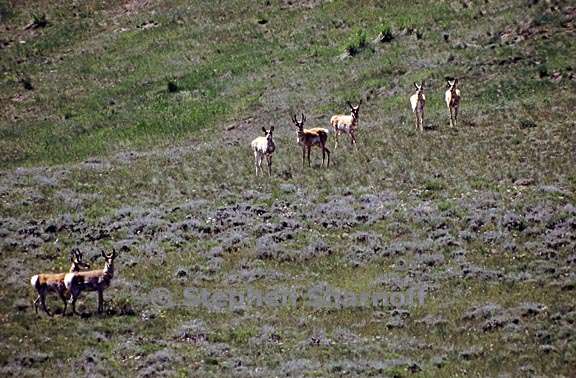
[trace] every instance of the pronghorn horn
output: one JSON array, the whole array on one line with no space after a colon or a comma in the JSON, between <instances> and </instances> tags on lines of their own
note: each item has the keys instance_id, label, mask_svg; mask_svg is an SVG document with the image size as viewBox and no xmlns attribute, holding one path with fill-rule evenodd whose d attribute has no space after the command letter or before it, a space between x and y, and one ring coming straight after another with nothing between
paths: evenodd
<instances>
[{"instance_id":1,"label":"pronghorn horn","mask_svg":"<svg viewBox=\"0 0 576 378\"><path fill-rule=\"evenodd\" d=\"M304 123L306 120L306 118L303 112L302 114L302 119L301 123Z\"/></svg>"},{"instance_id":2,"label":"pronghorn horn","mask_svg":"<svg viewBox=\"0 0 576 378\"><path fill-rule=\"evenodd\" d=\"M354 106L349 102L351 101L346 101L346 102L350 108L354 109Z\"/></svg>"}]
</instances>

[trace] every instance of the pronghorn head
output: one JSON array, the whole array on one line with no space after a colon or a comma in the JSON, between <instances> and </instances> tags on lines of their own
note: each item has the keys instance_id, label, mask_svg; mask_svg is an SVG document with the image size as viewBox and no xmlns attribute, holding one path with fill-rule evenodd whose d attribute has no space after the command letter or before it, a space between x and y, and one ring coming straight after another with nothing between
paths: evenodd
<instances>
[{"instance_id":1,"label":"pronghorn head","mask_svg":"<svg viewBox=\"0 0 576 378\"><path fill-rule=\"evenodd\" d=\"M419 96L424 93L424 91L425 85L424 80L421 85L420 85L415 82L414 81L414 85L416 89L416 94L420 95Z\"/></svg>"},{"instance_id":2,"label":"pronghorn head","mask_svg":"<svg viewBox=\"0 0 576 378\"><path fill-rule=\"evenodd\" d=\"M301 121L298 121L297 116L295 115L292 116L292 121L299 131L302 131L305 123L306 119L305 115L302 112L302 116Z\"/></svg>"},{"instance_id":3,"label":"pronghorn head","mask_svg":"<svg viewBox=\"0 0 576 378\"><path fill-rule=\"evenodd\" d=\"M453 90L457 89L458 83L458 79L454 79L452 80L447 80L448 86L450 91L455 91Z\"/></svg>"},{"instance_id":4,"label":"pronghorn head","mask_svg":"<svg viewBox=\"0 0 576 378\"><path fill-rule=\"evenodd\" d=\"M103 250L101 253L105 260L105 269L109 269L112 268L114 259L117 257L117 253L115 249L112 250L114 251L110 254L106 254Z\"/></svg>"},{"instance_id":5,"label":"pronghorn head","mask_svg":"<svg viewBox=\"0 0 576 378\"><path fill-rule=\"evenodd\" d=\"M265 137L266 137L268 142L272 142L273 140L273 136L274 126L273 126L268 130L267 131L265 127L262 127L262 131L264 132Z\"/></svg>"},{"instance_id":6,"label":"pronghorn head","mask_svg":"<svg viewBox=\"0 0 576 378\"><path fill-rule=\"evenodd\" d=\"M86 269L90 267L88 263L83 262L83 256L81 252L76 248L75 248L71 251L70 256L70 262L72 263L72 267L71 270L75 272L79 271L81 268Z\"/></svg>"},{"instance_id":7,"label":"pronghorn head","mask_svg":"<svg viewBox=\"0 0 576 378\"><path fill-rule=\"evenodd\" d=\"M358 106L353 106L348 100L347 103L351 110L351 114L354 119L357 120L359 115L359 109L361 104L356 105Z\"/></svg>"}]
</instances>

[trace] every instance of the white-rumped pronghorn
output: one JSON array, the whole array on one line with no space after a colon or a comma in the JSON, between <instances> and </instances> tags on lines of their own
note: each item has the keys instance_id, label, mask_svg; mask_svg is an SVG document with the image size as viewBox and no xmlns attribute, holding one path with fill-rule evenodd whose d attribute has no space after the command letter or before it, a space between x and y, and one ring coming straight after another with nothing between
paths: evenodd
<instances>
[{"instance_id":1,"label":"white-rumped pronghorn","mask_svg":"<svg viewBox=\"0 0 576 378\"><path fill-rule=\"evenodd\" d=\"M339 147L338 146L338 139L341 134L349 134L351 139L351 144L354 146L356 143L356 132L358 125L359 112L360 104L357 106L353 106L348 100L347 103L351 110L351 115L336 115L332 116L330 121L331 125L334 130L335 134L335 148Z\"/></svg>"},{"instance_id":2,"label":"white-rumped pronghorn","mask_svg":"<svg viewBox=\"0 0 576 378\"><path fill-rule=\"evenodd\" d=\"M330 160L330 152L326 146L328 136L329 132L328 129L322 128L303 129L306 118L302 112L302 117L301 121L298 121L296 115L292 115L292 121L297 129L297 143L302 146L302 160L303 168L305 165L305 157L307 151L307 158L309 166L311 166L310 159L310 151L312 146L319 146L322 150L322 167L324 165L326 154L328 155L328 161L327 165L329 168Z\"/></svg>"},{"instance_id":3,"label":"white-rumped pronghorn","mask_svg":"<svg viewBox=\"0 0 576 378\"><path fill-rule=\"evenodd\" d=\"M459 107L460 100L461 98L460 91L458 88L458 78L453 80L449 80L447 81L449 89L445 93L445 98L446 104L448 108L450 116L450 127L455 127L457 122Z\"/></svg>"},{"instance_id":4,"label":"white-rumped pronghorn","mask_svg":"<svg viewBox=\"0 0 576 378\"><path fill-rule=\"evenodd\" d=\"M413 83L416 89L416 93L410 97L410 101L411 107L415 117L415 126L417 130L423 131L423 123L425 104L426 99L424 92L424 82L420 85Z\"/></svg>"},{"instance_id":5,"label":"white-rumped pronghorn","mask_svg":"<svg viewBox=\"0 0 576 378\"><path fill-rule=\"evenodd\" d=\"M258 137L251 142L251 146L254 154L256 171L256 176L258 176L258 171L262 172L262 162L264 157L266 158L268 166L269 175L271 176L272 168L272 155L275 151L275 144L273 138L274 125L269 129L271 130L267 130L262 126L262 131L264 132L264 136Z\"/></svg>"},{"instance_id":6,"label":"white-rumped pronghorn","mask_svg":"<svg viewBox=\"0 0 576 378\"><path fill-rule=\"evenodd\" d=\"M100 270L86 271L66 274L64 281L66 287L69 291L71 295L70 302L71 302L73 314L76 314L75 304L82 291L98 291L98 311L100 314L103 310L103 293L105 289L109 287L114 274L114 260L117 255L115 250L113 250L112 254L108 255L103 251L102 252L105 262L104 268Z\"/></svg>"},{"instance_id":7,"label":"white-rumped pronghorn","mask_svg":"<svg viewBox=\"0 0 576 378\"><path fill-rule=\"evenodd\" d=\"M63 316L66 312L69 294L65 286L65 277L66 273L57 273L55 274L40 274L34 275L31 279L31 284L37 293L38 295L34 302L35 312L38 313L38 304L40 303L44 311L50 316L52 316L45 304L46 295L51 292L57 293L64 303ZM69 273L80 271L81 268L87 269L90 266L82 261L82 255L78 249L73 249L70 254L71 267L70 268Z\"/></svg>"}]
</instances>

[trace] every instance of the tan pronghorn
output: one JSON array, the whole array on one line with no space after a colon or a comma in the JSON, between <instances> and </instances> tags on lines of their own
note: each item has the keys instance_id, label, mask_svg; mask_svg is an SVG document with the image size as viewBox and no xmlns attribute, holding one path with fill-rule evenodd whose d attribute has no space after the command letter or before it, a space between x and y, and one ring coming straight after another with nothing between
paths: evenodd
<instances>
[{"instance_id":1,"label":"tan pronghorn","mask_svg":"<svg viewBox=\"0 0 576 378\"><path fill-rule=\"evenodd\" d=\"M273 138L274 125L268 131L262 126L262 131L264 132L264 136L258 137L251 142L251 146L253 151L255 160L256 176L258 176L258 171L262 172L262 162L264 157L266 158L268 166L269 175L271 176L272 170L272 155L275 151L275 144Z\"/></svg>"},{"instance_id":2,"label":"tan pronghorn","mask_svg":"<svg viewBox=\"0 0 576 378\"><path fill-rule=\"evenodd\" d=\"M446 104L448 108L450 116L450 127L455 127L457 122L459 107L460 100L461 98L460 91L458 88L458 78L453 80L448 80L448 89L445 93L445 98Z\"/></svg>"},{"instance_id":3,"label":"tan pronghorn","mask_svg":"<svg viewBox=\"0 0 576 378\"><path fill-rule=\"evenodd\" d=\"M412 110L415 116L415 126L417 130L423 131L423 123L425 104L426 99L424 92L424 82L420 85L413 83L416 89L416 93L410 97L410 102Z\"/></svg>"},{"instance_id":4,"label":"tan pronghorn","mask_svg":"<svg viewBox=\"0 0 576 378\"><path fill-rule=\"evenodd\" d=\"M330 121L331 125L334 130L335 134L335 148L339 147L338 146L338 139L341 134L349 134L351 139L351 144L354 146L356 143L356 132L358 125L359 112L360 104L357 106L353 106L348 100L347 103L351 110L351 115L336 115L332 116Z\"/></svg>"},{"instance_id":5,"label":"tan pronghorn","mask_svg":"<svg viewBox=\"0 0 576 378\"><path fill-rule=\"evenodd\" d=\"M329 167L330 161L330 152L326 146L329 130L324 128L320 128L304 129L303 127L306 119L303 113L301 121L298 121L296 115L292 115L292 121L297 129L297 143L302 146L302 163L304 168L305 164L306 151L309 167L311 166L310 159L310 151L312 146L319 146L322 150L322 167L324 165L326 154L328 155L327 167Z\"/></svg>"},{"instance_id":6,"label":"tan pronghorn","mask_svg":"<svg viewBox=\"0 0 576 378\"><path fill-rule=\"evenodd\" d=\"M67 307L67 303L69 295L64 282L66 273L58 273L54 274L40 274L34 275L31 279L31 284L32 286L38 294L37 298L33 302L35 308L35 312L38 313L38 304L40 303L44 311L50 316L52 315L46 306L45 300L48 293L52 292L57 293L64 303L63 315L65 315ZM73 249L70 254L71 266L69 272L77 272L82 268L86 269L90 266L82 261L82 255L78 249Z\"/></svg>"},{"instance_id":7,"label":"tan pronghorn","mask_svg":"<svg viewBox=\"0 0 576 378\"><path fill-rule=\"evenodd\" d=\"M112 254L108 255L102 250L102 255L106 261L103 269L90 271L71 273L66 274L64 281L66 287L69 291L71 295L70 302L71 302L73 314L76 314L75 304L82 291L98 291L98 311L100 314L103 310L103 291L108 288L114 275L114 260L117 255L115 250L113 250Z\"/></svg>"}]
</instances>

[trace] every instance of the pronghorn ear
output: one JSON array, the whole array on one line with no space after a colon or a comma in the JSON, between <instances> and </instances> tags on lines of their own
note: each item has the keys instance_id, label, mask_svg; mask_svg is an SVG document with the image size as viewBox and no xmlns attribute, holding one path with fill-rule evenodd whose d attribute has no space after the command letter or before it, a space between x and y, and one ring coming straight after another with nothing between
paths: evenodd
<instances>
[{"instance_id":1,"label":"pronghorn ear","mask_svg":"<svg viewBox=\"0 0 576 378\"><path fill-rule=\"evenodd\" d=\"M413 84L416 89L419 89L419 87L417 83L415 81Z\"/></svg>"},{"instance_id":2,"label":"pronghorn ear","mask_svg":"<svg viewBox=\"0 0 576 378\"><path fill-rule=\"evenodd\" d=\"M270 131L271 132L275 131L274 130L274 126L271 126Z\"/></svg>"},{"instance_id":3,"label":"pronghorn ear","mask_svg":"<svg viewBox=\"0 0 576 378\"><path fill-rule=\"evenodd\" d=\"M107 257L105 252L103 249L101 252L101 254L105 259Z\"/></svg>"},{"instance_id":4,"label":"pronghorn ear","mask_svg":"<svg viewBox=\"0 0 576 378\"><path fill-rule=\"evenodd\" d=\"M306 121L306 118L303 112L302 114L302 122L301 120L302 123Z\"/></svg>"},{"instance_id":5,"label":"pronghorn ear","mask_svg":"<svg viewBox=\"0 0 576 378\"><path fill-rule=\"evenodd\" d=\"M262 131L266 134L267 132L265 128L266 127L262 127Z\"/></svg>"}]
</instances>

